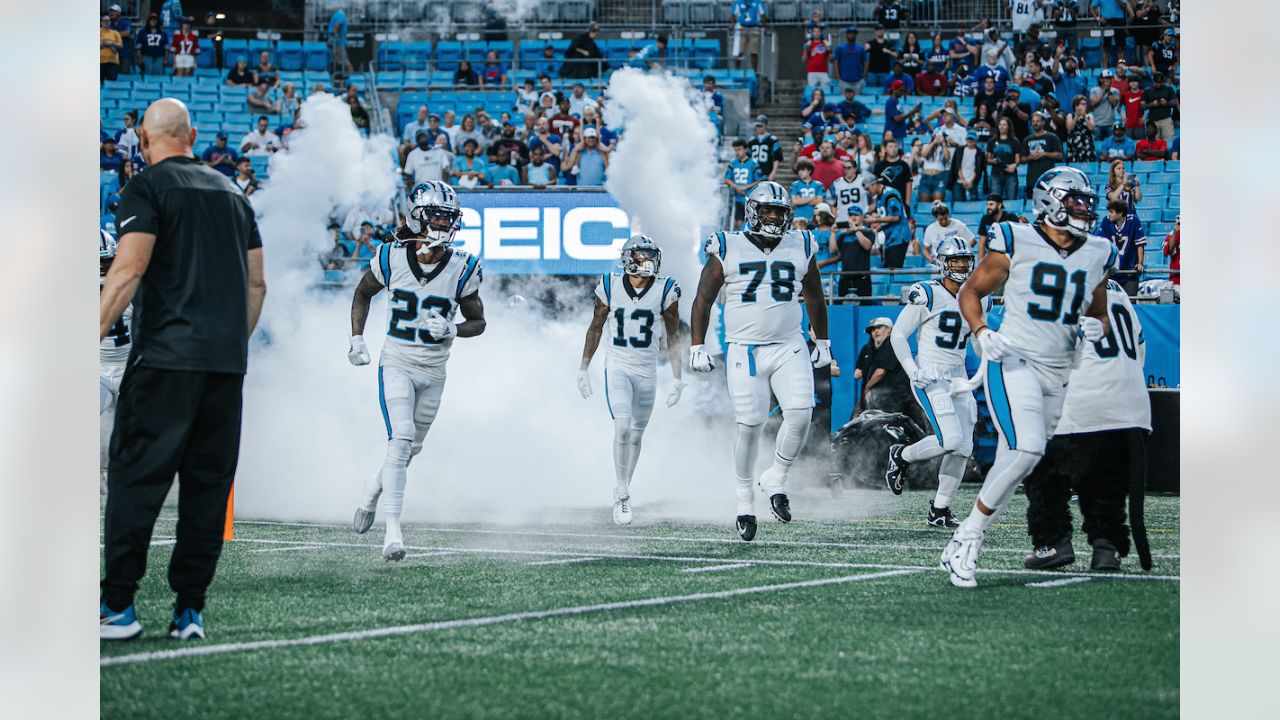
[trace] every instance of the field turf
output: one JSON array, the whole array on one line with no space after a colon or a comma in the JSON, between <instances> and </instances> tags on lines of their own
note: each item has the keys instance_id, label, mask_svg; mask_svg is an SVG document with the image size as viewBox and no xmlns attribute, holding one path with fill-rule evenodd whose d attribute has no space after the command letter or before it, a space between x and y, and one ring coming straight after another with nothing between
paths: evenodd
<instances>
[{"instance_id":1,"label":"field turf","mask_svg":"<svg viewBox=\"0 0 1280 720\"><path fill-rule=\"evenodd\" d=\"M168 507L160 522L137 609L146 631L137 641L102 645L101 708L102 718L583 718L664 717L1051 718L1155 718L1178 716L1179 511L1177 497L1149 497L1146 505L1156 568L1143 574L1132 555L1119 575L1088 574L1088 547L1082 534L1076 534L1077 563L1061 571L1023 571L1025 499L1021 496L986 540L977 590L953 589L936 563L950 531L925 527L921 519L931 495L858 490L833 497L821 490L792 495L797 521L785 526L764 518L755 543L738 541L730 523L662 522L662 508L637 504L635 526L614 527L607 509L569 512L539 526L407 524L408 559L393 565L380 559L381 523L361 537L340 526L238 521L236 540L226 545L205 615L208 641L182 644L165 636L172 598L164 578L176 514ZM969 508L977 487L965 486L954 507Z\"/></svg>"}]
</instances>

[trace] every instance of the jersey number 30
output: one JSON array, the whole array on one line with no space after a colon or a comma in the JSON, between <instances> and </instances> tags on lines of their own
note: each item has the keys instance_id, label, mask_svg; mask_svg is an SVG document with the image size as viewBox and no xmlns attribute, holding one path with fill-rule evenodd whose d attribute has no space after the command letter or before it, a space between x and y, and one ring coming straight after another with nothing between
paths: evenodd
<instances>
[{"instance_id":1,"label":"jersey number 30","mask_svg":"<svg viewBox=\"0 0 1280 720\"><path fill-rule=\"evenodd\" d=\"M393 291L391 301L390 325L388 333L392 337L411 342L418 339L427 344L440 344L442 340L434 338L426 330L409 327L402 327L400 323L410 323L417 319L419 312L430 312L434 307L442 317L448 317L452 308L451 300L437 296L430 296L421 299L414 293L398 289Z\"/></svg>"},{"instance_id":2,"label":"jersey number 30","mask_svg":"<svg viewBox=\"0 0 1280 720\"><path fill-rule=\"evenodd\" d=\"M770 290L772 298L779 302L788 302L792 300L795 292L794 283L796 276L795 266L791 262L783 261L778 261L771 264L764 261L742 262L739 267L739 272L743 274L751 273L753 274L741 296L741 301L745 303L752 303L757 301L757 291L763 280L767 268L771 278Z\"/></svg>"}]
</instances>

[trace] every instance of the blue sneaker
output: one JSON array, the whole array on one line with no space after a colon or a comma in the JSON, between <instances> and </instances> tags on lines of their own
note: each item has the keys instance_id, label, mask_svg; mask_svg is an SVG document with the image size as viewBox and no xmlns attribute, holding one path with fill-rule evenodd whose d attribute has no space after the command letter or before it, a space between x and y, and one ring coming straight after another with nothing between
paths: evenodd
<instances>
[{"instance_id":1,"label":"blue sneaker","mask_svg":"<svg viewBox=\"0 0 1280 720\"><path fill-rule=\"evenodd\" d=\"M178 611L175 607L175 615L169 627L169 637L183 640L203 640L205 636L203 628L203 621L201 613L189 608Z\"/></svg>"},{"instance_id":2,"label":"blue sneaker","mask_svg":"<svg viewBox=\"0 0 1280 720\"><path fill-rule=\"evenodd\" d=\"M132 604L121 611L113 611L104 603L100 603L100 640L128 640L136 638L142 633L142 627L137 619L135 609Z\"/></svg>"}]
</instances>

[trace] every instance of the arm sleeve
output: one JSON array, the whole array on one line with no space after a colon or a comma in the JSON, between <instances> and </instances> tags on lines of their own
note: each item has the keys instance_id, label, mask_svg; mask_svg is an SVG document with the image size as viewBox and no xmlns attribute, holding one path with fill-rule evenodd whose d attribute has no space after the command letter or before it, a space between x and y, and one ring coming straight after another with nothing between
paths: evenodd
<instances>
[{"instance_id":1,"label":"arm sleeve","mask_svg":"<svg viewBox=\"0 0 1280 720\"><path fill-rule=\"evenodd\" d=\"M724 258L725 250L723 243L723 233L712 233L707 239L704 245L704 251L709 256L713 255L720 258Z\"/></svg>"},{"instance_id":2,"label":"arm sleeve","mask_svg":"<svg viewBox=\"0 0 1280 720\"><path fill-rule=\"evenodd\" d=\"M147 181L150 176L142 174L127 184L121 193L120 204L116 212L118 234L122 237L127 233L138 232L159 235L159 207Z\"/></svg>"},{"instance_id":3,"label":"arm sleeve","mask_svg":"<svg viewBox=\"0 0 1280 720\"><path fill-rule=\"evenodd\" d=\"M682 291L677 281L673 278L669 278L663 292L660 310L664 312L670 307L678 302L682 295Z\"/></svg>"},{"instance_id":4,"label":"arm sleeve","mask_svg":"<svg viewBox=\"0 0 1280 720\"><path fill-rule=\"evenodd\" d=\"M911 304L904 308L897 318L890 336L890 341L893 351L904 371L910 377L914 377L917 367L912 356L909 343L909 337L916 330L926 317L928 311L924 305L915 303L915 298L910 297ZM912 288L911 297L917 293L917 286Z\"/></svg>"},{"instance_id":5,"label":"arm sleeve","mask_svg":"<svg viewBox=\"0 0 1280 720\"><path fill-rule=\"evenodd\" d=\"M471 256L458 283L458 299L469 297L479 292L483 273L479 256Z\"/></svg>"},{"instance_id":6,"label":"arm sleeve","mask_svg":"<svg viewBox=\"0 0 1280 720\"><path fill-rule=\"evenodd\" d=\"M605 273L596 284L593 291L596 298L606 306L610 304L610 300L606 283L611 281L611 276Z\"/></svg>"},{"instance_id":7,"label":"arm sleeve","mask_svg":"<svg viewBox=\"0 0 1280 720\"><path fill-rule=\"evenodd\" d=\"M252 207L246 198L242 196L241 201L248 220L249 228L249 235L247 243L247 250L261 249L263 244L259 229Z\"/></svg>"},{"instance_id":8,"label":"arm sleeve","mask_svg":"<svg viewBox=\"0 0 1280 720\"><path fill-rule=\"evenodd\" d=\"M388 281L387 274L385 270L389 263L389 253L394 244L388 241L379 246L376 251L374 260L369 263L369 271L378 282L384 287L388 286Z\"/></svg>"},{"instance_id":9,"label":"arm sleeve","mask_svg":"<svg viewBox=\"0 0 1280 720\"><path fill-rule=\"evenodd\" d=\"M987 250L1003 253L1008 255L1010 250L1008 239L1005 237L1004 226L1002 222L993 222L988 226L987 233Z\"/></svg>"}]
</instances>

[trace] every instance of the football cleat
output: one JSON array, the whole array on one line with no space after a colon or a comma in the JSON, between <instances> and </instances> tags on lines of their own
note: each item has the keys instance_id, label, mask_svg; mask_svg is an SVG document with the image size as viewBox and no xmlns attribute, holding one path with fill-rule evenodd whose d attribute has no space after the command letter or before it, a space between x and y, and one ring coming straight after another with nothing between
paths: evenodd
<instances>
[{"instance_id":1,"label":"football cleat","mask_svg":"<svg viewBox=\"0 0 1280 720\"><path fill-rule=\"evenodd\" d=\"M169 627L169 637L184 640L201 640L205 639L201 612L188 608L179 612L175 607L175 613Z\"/></svg>"},{"instance_id":2,"label":"football cleat","mask_svg":"<svg viewBox=\"0 0 1280 720\"><path fill-rule=\"evenodd\" d=\"M403 559L406 554L406 549L402 542L392 541L385 545L382 552L384 560L391 562L397 562Z\"/></svg>"},{"instance_id":3,"label":"football cleat","mask_svg":"<svg viewBox=\"0 0 1280 720\"><path fill-rule=\"evenodd\" d=\"M364 504L357 507L354 516L352 526L354 532L362 534L368 531L373 524L375 518L377 505L382 489L380 474L376 474L366 483Z\"/></svg>"},{"instance_id":4,"label":"football cleat","mask_svg":"<svg viewBox=\"0 0 1280 720\"><path fill-rule=\"evenodd\" d=\"M120 611L113 611L104 603L100 603L100 640L129 640L137 638L142 633L142 627L137 618L135 609L132 604Z\"/></svg>"},{"instance_id":5,"label":"football cleat","mask_svg":"<svg viewBox=\"0 0 1280 720\"><path fill-rule=\"evenodd\" d=\"M787 523L791 521L792 517L790 509L788 496L783 493L777 493L769 497L771 509L773 514L780 522Z\"/></svg>"},{"instance_id":6,"label":"football cleat","mask_svg":"<svg viewBox=\"0 0 1280 720\"><path fill-rule=\"evenodd\" d=\"M1093 552L1091 562L1091 570L1114 571L1121 569L1121 560L1118 550L1112 542L1104 538L1099 538L1093 542Z\"/></svg>"},{"instance_id":7,"label":"football cleat","mask_svg":"<svg viewBox=\"0 0 1280 720\"><path fill-rule=\"evenodd\" d=\"M935 508L931 500L928 512L927 520L927 524L931 526L950 528L954 528L959 527L960 523L954 517L952 510L948 507L940 509Z\"/></svg>"},{"instance_id":8,"label":"football cleat","mask_svg":"<svg viewBox=\"0 0 1280 720\"><path fill-rule=\"evenodd\" d=\"M1051 569L1064 566L1074 562L1075 556L1070 537L1065 537L1053 545L1036 547L1024 560L1024 567L1028 569L1037 570Z\"/></svg>"},{"instance_id":9,"label":"football cleat","mask_svg":"<svg viewBox=\"0 0 1280 720\"><path fill-rule=\"evenodd\" d=\"M980 554L983 541L983 534L967 532L962 526L956 533L943 551L941 558L941 567L948 571L951 584L956 587L972 588L977 586L976 577L977 561Z\"/></svg>"},{"instance_id":10,"label":"football cleat","mask_svg":"<svg viewBox=\"0 0 1280 720\"><path fill-rule=\"evenodd\" d=\"M613 507L613 519L616 524L621 525L630 525L632 521L631 505L629 495L620 498L616 498Z\"/></svg>"},{"instance_id":11,"label":"football cleat","mask_svg":"<svg viewBox=\"0 0 1280 720\"><path fill-rule=\"evenodd\" d=\"M736 528L741 538L745 541L749 541L753 540L756 534L757 526L756 516L752 515L739 515L736 519Z\"/></svg>"},{"instance_id":12,"label":"football cleat","mask_svg":"<svg viewBox=\"0 0 1280 720\"><path fill-rule=\"evenodd\" d=\"M901 495L905 484L905 470L908 464L902 457L903 444L892 444L889 449L885 477L886 486L896 495Z\"/></svg>"}]
</instances>

